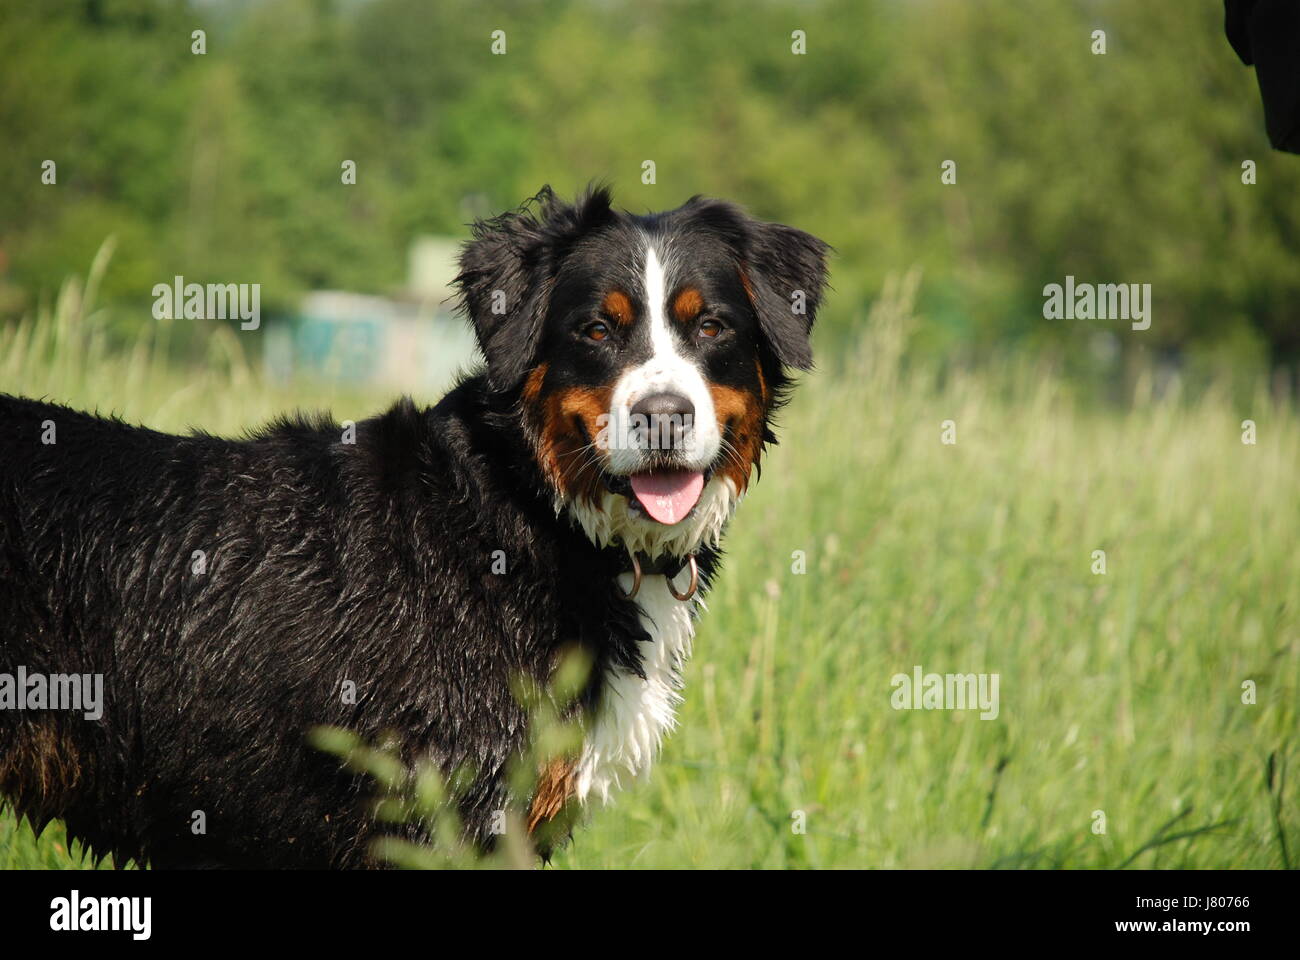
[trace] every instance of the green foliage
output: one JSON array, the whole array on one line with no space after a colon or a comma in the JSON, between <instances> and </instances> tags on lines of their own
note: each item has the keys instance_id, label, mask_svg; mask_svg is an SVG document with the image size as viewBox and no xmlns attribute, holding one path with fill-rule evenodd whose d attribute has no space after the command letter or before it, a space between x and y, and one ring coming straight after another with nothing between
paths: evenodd
<instances>
[{"instance_id":1,"label":"green foliage","mask_svg":"<svg viewBox=\"0 0 1300 960\"><path fill-rule=\"evenodd\" d=\"M491 826L497 845L485 854L465 834L456 805L473 785L475 770L466 767L450 771L441 770L428 759L416 759L408 767L393 744L366 744L348 730L323 726L312 732L311 741L316 748L339 757L346 769L366 776L376 789L375 814L388 824L419 826L432 844L404 838L396 832L374 841L373 853L382 861L410 869L531 869L539 860L534 841L541 838L562 839L572 826L571 812L538 823L535 833L528 829L528 801L536 792L542 773L552 761L566 761L580 752L583 730L573 707L590 673L590 662L575 650L562 658L548 684L524 677L517 678L514 693L528 715L529 742L505 772L513 805L495 812L497 819Z\"/></svg>"},{"instance_id":2,"label":"green foliage","mask_svg":"<svg viewBox=\"0 0 1300 960\"><path fill-rule=\"evenodd\" d=\"M1099 322L1043 320L1042 287L1069 274L1093 282L1151 282L1156 304L1150 332L1118 341L1122 355L1189 345L1238 366L1298 358L1296 303L1300 301L1300 161L1268 150L1254 75L1230 51L1215 4L1095 0L865 2L861 0L610 3L587 0L375 0L363 4L289 0L226 5L120 0L85 3L0 1L0 178L0 247L11 265L0 313L22 313L88 260L105 235L118 237L117 266L104 291L131 329L147 324L150 286L169 277L262 283L265 308L287 308L304 288L331 287L383 292L402 283L408 241L418 232L460 233L471 216L512 207L547 182L568 193L597 178L614 183L619 201L634 210L667 208L698 192L738 199L759 215L800 225L835 244L834 295L824 318L828 341L841 345L887 275L921 265L931 279L920 303L930 321L917 333L917 350L978 357L1013 339L1054 349L1085 373ZM59 162L59 185L40 185L40 162ZM208 30L208 54L190 54L190 30ZM508 53L490 54L491 31L505 30ZM357 162L357 185L340 184L342 161ZM940 184L942 161L957 162L957 185ZM1258 185L1241 184L1242 161L1258 164ZM806 31L807 55L791 54L791 32ZM1091 53L1093 29L1107 31L1107 54ZM643 161L657 163L657 184L640 182Z\"/></svg>"},{"instance_id":3,"label":"green foliage","mask_svg":"<svg viewBox=\"0 0 1300 960\"><path fill-rule=\"evenodd\" d=\"M68 843L63 823L54 820L38 838L26 820L18 821L7 807L0 810L0 869L111 869L113 865L110 857L96 864L79 843Z\"/></svg>"}]
</instances>

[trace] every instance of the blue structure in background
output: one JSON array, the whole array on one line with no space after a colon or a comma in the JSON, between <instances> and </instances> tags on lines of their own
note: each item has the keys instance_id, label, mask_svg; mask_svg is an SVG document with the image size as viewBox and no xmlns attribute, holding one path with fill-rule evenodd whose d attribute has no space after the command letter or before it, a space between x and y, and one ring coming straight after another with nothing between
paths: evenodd
<instances>
[{"instance_id":1,"label":"blue structure in background","mask_svg":"<svg viewBox=\"0 0 1300 960\"><path fill-rule=\"evenodd\" d=\"M421 238L412 245L408 288L394 298L340 291L313 291L304 297L297 315L286 321L268 324L264 340L264 366L269 376L283 383L301 375L356 384L387 384L405 389L438 390L448 385L458 372L474 364L478 358L476 342L466 322L450 310L457 244L452 238Z\"/></svg>"}]
</instances>

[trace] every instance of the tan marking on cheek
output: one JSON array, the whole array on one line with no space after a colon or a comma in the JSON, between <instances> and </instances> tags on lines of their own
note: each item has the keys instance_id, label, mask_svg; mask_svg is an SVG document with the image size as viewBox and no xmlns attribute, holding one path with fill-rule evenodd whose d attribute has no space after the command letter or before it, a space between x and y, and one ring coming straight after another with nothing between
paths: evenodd
<instances>
[{"instance_id":1,"label":"tan marking on cheek","mask_svg":"<svg viewBox=\"0 0 1300 960\"><path fill-rule=\"evenodd\" d=\"M542 421L538 445L538 459L549 480L561 494L572 499L584 499L594 503L598 501L601 486L599 466L604 455L596 444L605 425L603 418L608 416L611 387L570 387L559 390L544 399Z\"/></svg>"},{"instance_id":2,"label":"tan marking on cheek","mask_svg":"<svg viewBox=\"0 0 1300 960\"><path fill-rule=\"evenodd\" d=\"M567 388L558 392L556 396L562 416L571 421L577 419L581 421L587 435L583 442L594 442L604 424L601 418L608 416L611 397L611 387L584 387Z\"/></svg>"},{"instance_id":3,"label":"tan marking on cheek","mask_svg":"<svg viewBox=\"0 0 1300 960\"><path fill-rule=\"evenodd\" d=\"M758 463L762 452L765 402L748 390L711 383L710 388L719 430L726 436L728 427L731 431L730 440L733 449L727 452L720 473L732 479L738 493L745 492L753 466Z\"/></svg>"},{"instance_id":4,"label":"tan marking on cheek","mask_svg":"<svg viewBox=\"0 0 1300 960\"><path fill-rule=\"evenodd\" d=\"M609 292L602 301L601 308L602 312L609 317L619 326L628 326L633 322L634 312L630 298L621 291L615 290Z\"/></svg>"},{"instance_id":5,"label":"tan marking on cheek","mask_svg":"<svg viewBox=\"0 0 1300 960\"><path fill-rule=\"evenodd\" d=\"M679 324L686 324L697 318L702 311L704 306L702 296L696 288L686 288L679 293L674 300L672 307L673 316Z\"/></svg>"}]
</instances>

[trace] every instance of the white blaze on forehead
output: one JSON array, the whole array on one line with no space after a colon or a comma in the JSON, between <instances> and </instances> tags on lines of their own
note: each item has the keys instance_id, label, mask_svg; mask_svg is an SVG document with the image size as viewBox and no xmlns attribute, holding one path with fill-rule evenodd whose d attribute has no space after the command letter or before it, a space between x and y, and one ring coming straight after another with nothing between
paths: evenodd
<instances>
[{"instance_id":1,"label":"white blaze on forehead","mask_svg":"<svg viewBox=\"0 0 1300 960\"><path fill-rule=\"evenodd\" d=\"M647 247L646 254L645 289L651 327L652 358L678 356L673 334L668 324L666 304L667 297L665 272L653 247Z\"/></svg>"},{"instance_id":2,"label":"white blaze on forehead","mask_svg":"<svg viewBox=\"0 0 1300 960\"><path fill-rule=\"evenodd\" d=\"M610 422L624 431L630 429L629 417L632 406L645 397L661 393L674 393L690 399L695 411L691 428L686 434L686 451L691 466L702 470L707 468L719 454L722 442L708 385L700 368L681 353L669 319L667 271L654 245L647 245L645 252L645 270L643 283L650 337L651 355L646 361L625 371L616 382L611 401ZM610 468L617 473L636 473L644 456L634 443L617 443L610 451Z\"/></svg>"}]
</instances>

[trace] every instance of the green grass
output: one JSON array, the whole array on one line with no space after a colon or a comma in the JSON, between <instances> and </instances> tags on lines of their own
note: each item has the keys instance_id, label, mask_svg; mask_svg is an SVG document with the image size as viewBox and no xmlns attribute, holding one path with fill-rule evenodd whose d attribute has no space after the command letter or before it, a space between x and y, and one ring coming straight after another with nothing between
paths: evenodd
<instances>
[{"instance_id":1,"label":"green grass","mask_svg":"<svg viewBox=\"0 0 1300 960\"><path fill-rule=\"evenodd\" d=\"M852 355L835 359L838 373L809 376L782 417L781 441L731 527L725 573L710 597L689 667L680 723L650 777L589 817L555 867L1284 867L1300 859L1300 814L1284 768L1295 769L1300 662L1300 555L1297 551L1300 432L1295 407L1260 390L1245 404L1215 387L1189 399L1174 384L1157 398L1147 379L1124 411L1084 403L1050 368L1021 362L944 379L900 359L912 325L909 290L896 288L881 300ZM347 396L320 385L272 390L251 371L233 334L214 337L212 361L197 371L163 366L152 343L122 355L97 342L77 285L68 286L59 306L0 336L0 388L117 413L159 429L241 430L290 405L332 405L341 416L363 416L392 398ZM919 664L929 673L999 673L1001 705L997 720L980 720L974 712L893 710L890 678ZM0 816L0 866L73 865L60 829L34 840L26 826ZM941 422L956 421L957 444L941 444ZM1257 422L1257 444L1240 441L1244 418ZM1106 551L1107 573L1092 573L1094 550ZM806 574L792 573L793 551L805 551ZM1257 685L1257 703L1241 702L1247 680ZM1093 833L1094 811L1104 811L1106 833ZM796 810L806 815L806 833L791 830Z\"/></svg>"}]
</instances>

